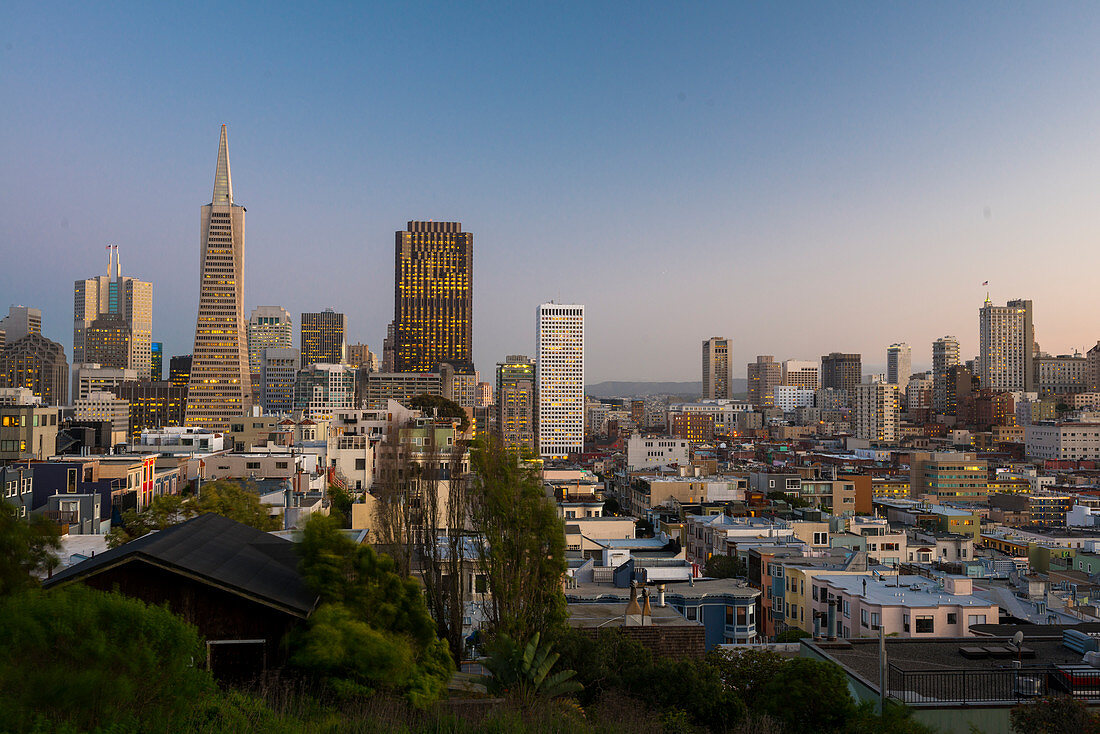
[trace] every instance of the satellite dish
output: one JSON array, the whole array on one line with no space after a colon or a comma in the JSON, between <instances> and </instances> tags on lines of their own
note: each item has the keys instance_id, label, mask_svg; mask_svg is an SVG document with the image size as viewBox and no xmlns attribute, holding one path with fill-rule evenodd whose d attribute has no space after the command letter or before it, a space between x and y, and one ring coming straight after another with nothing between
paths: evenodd
<instances>
[{"instance_id":1,"label":"satellite dish","mask_svg":"<svg viewBox=\"0 0 1100 734\"><path fill-rule=\"evenodd\" d=\"M1020 648L1024 639L1024 635L1022 631L1017 631L1013 636L1013 642L1016 647Z\"/></svg>"}]
</instances>

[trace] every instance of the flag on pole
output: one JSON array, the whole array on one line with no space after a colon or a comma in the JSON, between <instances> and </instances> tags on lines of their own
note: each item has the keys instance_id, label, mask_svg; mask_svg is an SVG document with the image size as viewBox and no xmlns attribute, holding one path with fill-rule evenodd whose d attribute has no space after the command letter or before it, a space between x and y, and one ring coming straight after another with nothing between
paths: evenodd
<instances>
[{"instance_id":1,"label":"flag on pole","mask_svg":"<svg viewBox=\"0 0 1100 734\"><path fill-rule=\"evenodd\" d=\"M990 281L985 281L981 284L984 286L988 286L989 282Z\"/></svg>"}]
</instances>

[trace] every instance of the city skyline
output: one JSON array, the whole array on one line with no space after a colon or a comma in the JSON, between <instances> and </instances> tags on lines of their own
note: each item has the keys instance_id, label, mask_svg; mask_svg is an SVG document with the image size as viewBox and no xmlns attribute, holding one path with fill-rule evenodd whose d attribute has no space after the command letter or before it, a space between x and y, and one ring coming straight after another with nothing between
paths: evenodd
<instances>
[{"instance_id":1,"label":"city skyline","mask_svg":"<svg viewBox=\"0 0 1100 734\"><path fill-rule=\"evenodd\" d=\"M72 351L68 284L98 270L106 243L127 251L127 274L154 284L153 336L169 356L190 353L198 262L189 207L209 185L208 138L223 121L234 126L238 186L251 207L244 308L278 304L296 315L330 306L348 315L348 341L367 342L378 354L392 311L391 233L409 219L455 220L477 234L474 354L482 372L510 354L535 352L527 313L543 300L586 303L589 383L618 379L698 381L698 343L714 333L733 339L735 378L758 353L805 360L835 351L861 353L866 371L883 365L889 343L912 344L914 371L931 367L931 342L947 333L959 337L963 361L978 354L978 312L989 285L991 301L1033 300L1036 337L1045 351L1058 355L1096 343L1081 314L1094 313L1100 301L1087 276L1100 261L1092 245L1100 231L1093 213L1096 109L1088 100L1096 79L1095 16L1067 6L986 13L973 9L760 9L688 10L667 21L647 9L628 19L578 5L532 17L513 9L486 26L442 8L359 11L337 32L331 10L263 21L246 31L233 90L213 91L202 80L224 63L203 45L227 42L221 29L191 49L192 33L140 8L120 27L87 8L44 24L44 7L16 5L0 54L13 73L0 79L6 134L0 156L10 174L0 184L0 252L20 259L21 277L7 288L8 302L43 309L43 333ZM769 279L741 284L747 270L774 273L793 285L758 324L735 316L772 295ZM627 33L614 43L621 60L569 56L608 24ZM522 34L474 55L470 42L534 20L548 32L536 40ZM320 57L305 64L311 45L283 50L297 24L332 41ZM381 111L433 95L456 114L397 115ZM395 45L411 44L424 58L400 70L383 62ZM697 296L689 301L640 298L638 284ZM448 21L416 38L391 30L418 27L427 18ZM110 107L86 105L94 96L112 99ZM117 45L117 57L96 55L105 46Z\"/></svg>"}]
</instances>

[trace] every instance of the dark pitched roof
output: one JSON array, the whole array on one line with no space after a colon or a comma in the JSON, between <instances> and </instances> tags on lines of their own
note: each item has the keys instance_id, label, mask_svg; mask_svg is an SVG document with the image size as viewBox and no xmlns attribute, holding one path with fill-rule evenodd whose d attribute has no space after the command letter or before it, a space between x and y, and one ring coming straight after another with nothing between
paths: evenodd
<instances>
[{"instance_id":1,"label":"dark pitched roof","mask_svg":"<svg viewBox=\"0 0 1100 734\"><path fill-rule=\"evenodd\" d=\"M215 514L204 514L176 526L149 534L72 566L44 581L42 586L49 587L86 578L130 561L144 561L168 570L194 577L216 586L304 618L310 614L318 597L307 588L297 570L298 559L294 543Z\"/></svg>"}]
</instances>

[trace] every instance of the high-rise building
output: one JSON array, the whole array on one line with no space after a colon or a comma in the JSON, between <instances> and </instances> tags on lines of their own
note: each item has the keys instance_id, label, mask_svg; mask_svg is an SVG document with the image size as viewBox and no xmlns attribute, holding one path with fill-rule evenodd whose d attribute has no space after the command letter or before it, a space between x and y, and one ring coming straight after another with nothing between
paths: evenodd
<instances>
[{"instance_id":1,"label":"high-rise building","mask_svg":"<svg viewBox=\"0 0 1100 734\"><path fill-rule=\"evenodd\" d=\"M948 407L949 382L952 378L952 370L960 361L960 349L958 340L952 336L946 336L938 339L934 342L932 348L933 400L932 407L935 412L946 415L955 412Z\"/></svg>"},{"instance_id":2,"label":"high-rise building","mask_svg":"<svg viewBox=\"0 0 1100 734\"><path fill-rule=\"evenodd\" d=\"M472 340L473 236L457 222L409 221L406 230L395 232L395 290L393 366L395 372L437 372L441 363L450 362L458 371L468 373L473 369Z\"/></svg>"},{"instance_id":3,"label":"high-rise building","mask_svg":"<svg viewBox=\"0 0 1100 734\"><path fill-rule=\"evenodd\" d=\"M703 387L702 398L707 399L732 399L732 340L724 337L713 337L702 342L702 381Z\"/></svg>"},{"instance_id":4,"label":"high-rise building","mask_svg":"<svg viewBox=\"0 0 1100 734\"><path fill-rule=\"evenodd\" d=\"M298 371L294 389L293 408L302 411L305 416L314 420L329 420L336 411L355 408L355 369L342 364L320 363L313 363Z\"/></svg>"},{"instance_id":5,"label":"high-rise building","mask_svg":"<svg viewBox=\"0 0 1100 734\"><path fill-rule=\"evenodd\" d=\"M243 299L243 281L245 208L233 202L233 197L226 128L222 125L212 202L201 208L201 235L200 290L193 356L186 410L185 425L225 430L231 418L245 414L250 405L252 396Z\"/></svg>"},{"instance_id":6,"label":"high-rise building","mask_svg":"<svg viewBox=\"0 0 1100 734\"><path fill-rule=\"evenodd\" d=\"M260 353L266 348L288 349L293 346L292 319L291 315L285 308L278 306L259 306L252 311L249 318L247 335L250 371L254 377L258 376L260 369Z\"/></svg>"},{"instance_id":7,"label":"high-rise building","mask_svg":"<svg viewBox=\"0 0 1100 734\"><path fill-rule=\"evenodd\" d=\"M190 376L193 359L192 355L178 355L170 358L169 367L169 380L173 385L187 389L190 383Z\"/></svg>"},{"instance_id":8,"label":"high-rise building","mask_svg":"<svg viewBox=\"0 0 1100 734\"><path fill-rule=\"evenodd\" d=\"M42 315L40 309L22 306L10 306L8 315L0 320L0 328L5 334L5 344L10 344L21 339L29 334L41 334L41 323Z\"/></svg>"},{"instance_id":9,"label":"high-rise building","mask_svg":"<svg viewBox=\"0 0 1100 734\"><path fill-rule=\"evenodd\" d=\"M496 423L501 445L508 448L525 448L534 451L535 395L535 363L525 355L508 355L503 363L497 363L496 378L496 404L497 418Z\"/></svg>"},{"instance_id":10,"label":"high-rise building","mask_svg":"<svg viewBox=\"0 0 1100 734\"><path fill-rule=\"evenodd\" d=\"M905 343L897 343L889 346L887 350L887 383L898 386L899 393L904 394L911 374L911 347Z\"/></svg>"},{"instance_id":11,"label":"high-rise building","mask_svg":"<svg viewBox=\"0 0 1100 734\"><path fill-rule=\"evenodd\" d=\"M387 330L386 335L383 340L383 347L381 363L381 372L390 373L394 373L395 357L395 324L392 320L387 326Z\"/></svg>"},{"instance_id":12,"label":"high-rise building","mask_svg":"<svg viewBox=\"0 0 1100 734\"><path fill-rule=\"evenodd\" d=\"M301 327L300 343L302 368L312 364L343 364L346 359L345 315L329 308L319 312L301 314Z\"/></svg>"},{"instance_id":13,"label":"high-rise building","mask_svg":"<svg viewBox=\"0 0 1100 734\"><path fill-rule=\"evenodd\" d=\"M494 405L494 395L493 384L488 382L479 382L477 386L476 407L489 407Z\"/></svg>"},{"instance_id":14,"label":"high-rise building","mask_svg":"<svg viewBox=\"0 0 1100 734\"><path fill-rule=\"evenodd\" d=\"M45 405L56 406L68 404L68 364L62 345L44 337L39 333L32 332L13 342L9 341L0 355L0 387L16 388L21 387L30 389L34 395L40 397Z\"/></svg>"},{"instance_id":15,"label":"high-rise building","mask_svg":"<svg viewBox=\"0 0 1100 734\"><path fill-rule=\"evenodd\" d=\"M346 362L351 366L355 367L360 370L373 371L379 371L379 360L376 354L372 352L367 344L359 343L347 346L347 355Z\"/></svg>"},{"instance_id":16,"label":"high-rise building","mask_svg":"<svg viewBox=\"0 0 1100 734\"><path fill-rule=\"evenodd\" d=\"M149 379L152 373L152 284L135 278L122 276L118 246L109 245L107 274L76 281L74 285L74 330L73 334L74 364L91 362L124 368L136 369L141 379ZM126 332L129 345L125 363L117 363L117 359L104 359L102 354L89 352L89 340L94 337L93 330L102 332L105 323L109 324L116 341Z\"/></svg>"},{"instance_id":17,"label":"high-rise building","mask_svg":"<svg viewBox=\"0 0 1100 734\"><path fill-rule=\"evenodd\" d=\"M71 371L72 387L69 398L73 401L87 397L92 392L100 391L115 392L117 387L126 382L136 382L140 378L137 369L109 367L96 363L73 364Z\"/></svg>"},{"instance_id":18,"label":"high-rise building","mask_svg":"<svg viewBox=\"0 0 1100 734\"><path fill-rule=\"evenodd\" d=\"M421 395L443 396L443 381L439 372L413 373L368 372L357 375L362 408L370 410L381 410L386 408L389 400L395 400L407 406L412 398Z\"/></svg>"},{"instance_id":19,"label":"high-rise building","mask_svg":"<svg viewBox=\"0 0 1100 734\"><path fill-rule=\"evenodd\" d=\"M987 298L979 312L980 340L978 375L983 388L1006 391L1034 391L1034 356L1035 343L1031 300L1009 300L1006 306L994 306Z\"/></svg>"},{"instance_id":20,"label":"high-rise building","mask_svg":"<svg viewBox=\"0 0 1100 734\"><path fill-rule=\"evenodd\" d=\"M891 443L897 441L899 424L898 386L890 383L868 383L857 385L853 421L856 437L872 441Z\"/></svg>"},{"instance_id":21,"label":"high-rise building","mask_svg":"<svg viewBox=\"0 0 1100 734\"><path fill-rule=\"evenodd\" d=\"M294 391L300 359L299 349L268 347L260 351L260 366L258 378L259 390L259 399L265 413L270 414L290 413L294 406Z\"/></svg>"},{"instance_id":22,"label":"high-rise building","mask_svg":"<svg viewBox=\"0 0 1100 734\"><path fill-rule=\"evenodd\" d=\"M821 359L821 387L847 390L850 404L854 401L856 388L862 381L861 355L834 352L827 355L823 355Z\"/></svg>"},{"instance_id":23,"label":"high-rise building","mask_svg":"<svg viewBox=\"0 0 1100 734\"><path fill-rule=\"evenodd\" d=\"M163 378L163 343L159 342L151 342L151 381L161 381Z\"/></svg>"},{"instance_id":24,"label":"high-rise building","mask_svg":"<svg viewBox=\"0 0 1100 734\"><path fill-rule=\"evenodd\" d=\"M138 369L134 365L132 332L129 324L120 314L114 313L102 314L94 319L84 333L83 357L86 362L97 363L106 367ZM140 377L146 377L151 369L151 361L144 371L137 369Z\"/></svg>"},{"instance_id":25,"label":"high-rise building","mask_svg":"<svg viewBox=\"0 0 1100 734\"><path fill-rule=\"evenodd\" d=\"M1093 392L1100 391L1100 340L1096 345L1088 350L1086 357L1086 370L1088 390Z\"/></svg>"},{"instance_id":26,"label":"high-rise building","mask_svg":"<svg viewBox=\"0 0 1100 734\"><path fill-rule=\"evenodd\" d=\"M820 387L819 378L819 366L818 362L787 360L782 363L781 378L781 384L794 387L811 390L816 390Z\"/></svg>"},{"instance_id":27,"label":"high-rise building","mask_svg":"<svg viewBox=\"0 0 1100 734\"><path fill-rule=\"evenodd\" d=\"M772 355L759 355L754 362L747 364L748 401L752 404L758 406L769 406L774 405L774 388L781 383L781 368Z\"/></svg>"},{"instance_id":28,"label":"high-rise building","mask_svg":"<svg viewBox=\"0 0 1100 734\"><path fill-rule=\"evenodd\" d=\"M441 363L440 369L443 385L443 396L461 407L466 408L471 417L477 400L477 387L480 377L478 371L460 371L449 363Z\"/></svg>"},{"instance_id":29,"label":"high-rise building","mask_svg":"<svg viewBox=\"0 0 1100 734\"><path fill-rule=\"evenodd\" d=\"M1061 396L1084 392L1088 389L1088 361L1086 356L1079 353L1071 355L1045 356L1034 357L1034 389L1038 392L1040 397Z\"/></svg>"},{"instance_id":30,"label":"high-rise building","mask_svg":"<svg viewBox=\"0 0 1100 734\"><path fill-rule=\"evenodd\" d=\"M536 393L538 421L537 427L539 452L544 459L563 459L583 451L584 429L584 305L545 303L538 307L537 318Z\"/></svg>"},{"instance_id":31,"label":"high-rise building","mask_svg":"<svg viewBox=\"0 0 1100 734\"><path fill-rule=\"evenodd\" d=\"M136 440L143 430L182 426L184 421L187 391L187 383L179 384L167 381L125 381L110 389L118 398L128 401L130 407L129 430L131 440Z\"/></svg>"}]
</instances>

